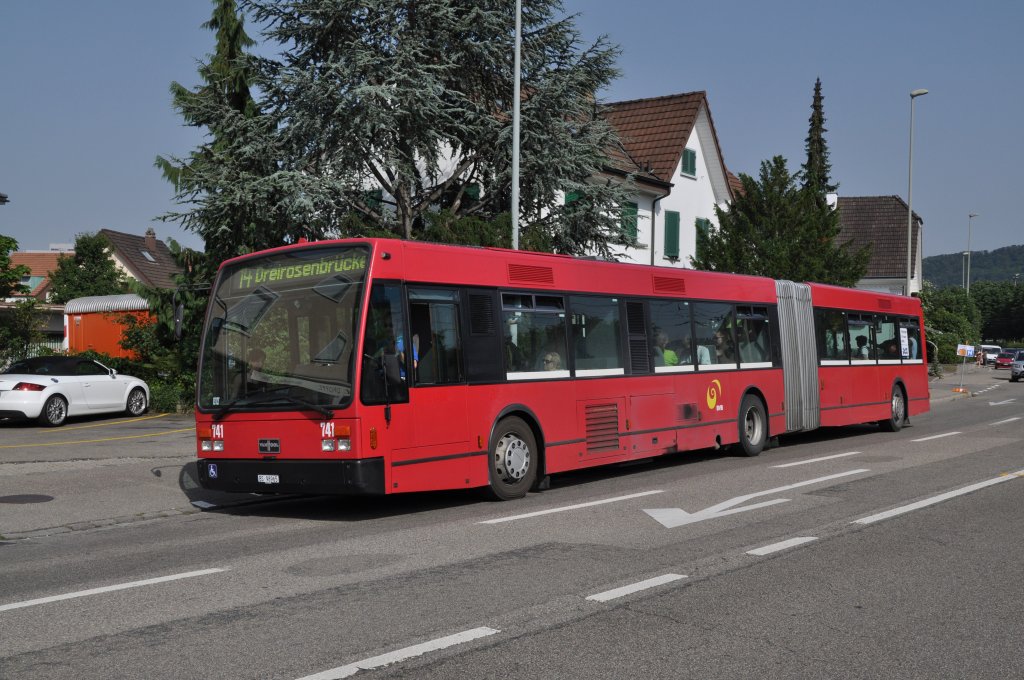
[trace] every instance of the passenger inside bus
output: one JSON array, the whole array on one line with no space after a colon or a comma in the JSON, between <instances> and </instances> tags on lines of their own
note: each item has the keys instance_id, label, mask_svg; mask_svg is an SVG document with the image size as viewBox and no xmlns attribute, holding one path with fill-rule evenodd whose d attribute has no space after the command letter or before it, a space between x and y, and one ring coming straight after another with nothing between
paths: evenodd
<instances>
[{"instance_id":1,"label":"passenger inside bus","mask_svg":"<svg viewBox=\"0 0 1024 680\"><path fill-rule=\"evenodd\" d=\"M556 371L562 369L562 360L560 355L556 352L549 352L544 355L543 362L544 371Z\"/></svg>"},{"instance_id":2,"label":"passenger inside bus","mask_svg":"<svg viewBox=\"0 0 1024 680\"><path fill-rule=\"evenodd\" d=\"M855 355L856 357L866 359L870 357L867 337L863 335L856 336L857 348Z\"/></svg>"},{"instance_id":3,"label":"passenger inside bus","mask_svg":"<svg viewBox=\"0 0 1024 680\"><path fill-rule=\"evenodd\" d=\"M679 358L676 352L668 347L669 341L669 336L664 330L655 329L655 342L653 350L654 362L655 366L674 366L679 364Z\"/></svg>"}]
</instances>

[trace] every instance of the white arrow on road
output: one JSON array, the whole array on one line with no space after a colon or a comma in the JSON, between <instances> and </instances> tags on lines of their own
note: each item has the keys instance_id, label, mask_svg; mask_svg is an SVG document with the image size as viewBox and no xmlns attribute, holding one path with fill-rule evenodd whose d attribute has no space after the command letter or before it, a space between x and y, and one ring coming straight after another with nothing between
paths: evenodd
<instances>
[{"instance_id":1,"label":"white arrow on road","mask_svg":"<svg viewBox=\"0 0 1024 680\"><path fill-rule=\"evenodd\" d=\"M852 475L867 473L869 469L858 469L850 471L813 479L759 492L736 497L702 510L692 513L687 512L679 508L646 509L643 511L667 528L672 528L729 515L761 508L789 501L791 499L774 499L740 507L734 507L757 497L769 495Z\"/></svg>"},{"instance_id":2,"label":"white arrow on road","mask_svg":"<svg viewBox=\"0 0 1024 680\"><path fill-rule=\"evenodd\" d=\"M1012 398L998 402L989 402L990 407L991 406L1004 405L1009 404L1015 401L1017 399L1015 398Z\"/></svg>"}]
</instances>

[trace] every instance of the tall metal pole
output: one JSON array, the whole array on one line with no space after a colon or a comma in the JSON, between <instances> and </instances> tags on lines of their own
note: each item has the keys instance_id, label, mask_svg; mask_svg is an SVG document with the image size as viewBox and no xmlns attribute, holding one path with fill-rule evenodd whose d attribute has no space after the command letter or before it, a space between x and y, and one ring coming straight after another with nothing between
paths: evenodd
<instances>
[{"instance_id":1,"label":"tall metal pole","mask_svg":"<svg viewBox=\"0 0 1024 680\"><path fill-rule=\"evenodd\" d=\"M519 191L520 137L520 104L521 38L521 18L522 0L516 0L515 35L514 68L513 117L512 183L511 192L512 248L519 250L519 204L520 200Z\"/></svg>"},{"instance_id":2,"label":"tall metal pole","mask_svg":"<svg viewBox=\"0 0 1024 680\"><path fill-rule=\"evenodd\" d=\"M968 230L967 253L966 285L966 294L969 299L970 292L970 275L971 253L971 224L974 217L979 216L974 213L970 213L969 216Z\"/></svg>"},{"instance_id":3,"label":"tall metal pole","mask_svg":"<svg viewBox=\"0 0 1024 680\"><path fill-rule=\"evenodd\" d=\"M912 173L913 151L914 109L914 98L928 93L928 89L917 89L910 92L911 105L910 112L910 144L908 170L908 212L907 245L906 272L905 295L910 296L911 291L913 240L912 234L913 234L912 224L913 220L912 203Z\"/></svg>"}]
</instances>

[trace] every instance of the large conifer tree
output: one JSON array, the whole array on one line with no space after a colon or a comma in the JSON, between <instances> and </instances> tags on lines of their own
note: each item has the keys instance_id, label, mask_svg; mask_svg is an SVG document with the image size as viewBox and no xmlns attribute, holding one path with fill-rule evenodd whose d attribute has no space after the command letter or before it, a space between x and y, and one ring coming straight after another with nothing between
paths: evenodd
<instances>
[{"instance_id":1,"label":"large conifer tree","mask_svg":"<svg viewBox=\"0 0 1024 680\"><path fill-rule=\"evenodd\" d=\"M316 235L380 234L408 238L423 237L437 214L495 223L509 210L511 178L511 131L515 3L499 0L298 0L273 2L255 0L246 4L267 28L266 35L282 47L281 58L260 60L258 82L264 114L274 120L281 165L272 182L288 194L294 219ZM618 52L603 39L583 45L571 17L561 17L559 0L525 0L523 7L523 49L521 125L521 208L525 242L543 243L562 252L607 251L608 241L622 242L616 207L630 190L618 183L590 181L609 163L605 152L615 144L614 130L599 116L595 94L617 74L613 64ZM563 190L579 197L565 206L555 199Z\"/></svg>"},{"instance_id":2,"label":"large conifer tree","mask_svg":"<svg viewBox=\"0 0 1024 680\"><path fill-rule=\"evenodd\" d=\"M76 236L73 254L59 256L57 268L51 275L51 295L49 302L56 304L63 304L78 297L111 295L127 292L128 286L126 278L117 267L111 255L110 244L102 234L83 233Z\"/></svg>"}]
</instances>

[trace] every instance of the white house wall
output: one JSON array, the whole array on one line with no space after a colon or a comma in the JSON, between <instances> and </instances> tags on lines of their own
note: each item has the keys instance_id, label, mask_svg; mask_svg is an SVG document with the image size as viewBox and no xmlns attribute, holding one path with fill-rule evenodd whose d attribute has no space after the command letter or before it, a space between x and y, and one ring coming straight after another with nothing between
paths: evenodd
<instances>
[{"instance_id":1,"label":"white house wall","mask_svg":"<svg viewBox=\"0 0 1024 680\"><path fill-rule=\"evenodd\" d=\"M653 260L651 255L652 233L652 197L640 195L634 199L638 206L638 238L641 248L614 248L613 253L620 261L676 268L689 267L690 259L696 252L696 219L701 218L709 220L715 229L718 225L715 209L716 204L726 209L728 202L724 177L718 181L721 165L710 131L706 112L702 110L685 147L696 151L696 174L692 177L681 173L682 161L677 165L670 181L674 184L670 194L655 204L653 218ZM665 211L677 211L680 215L679 259L665 258L664 243ZM715 183L722 186L715 192ZM703 128L707 134L700 134Z\"/></svg>"}]
</instances>

